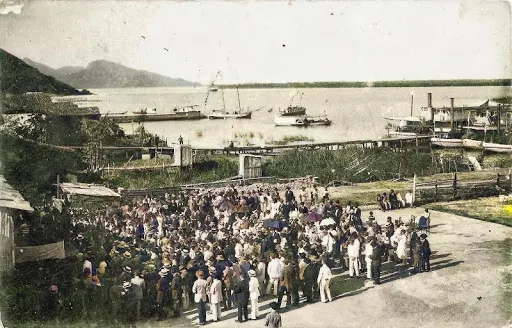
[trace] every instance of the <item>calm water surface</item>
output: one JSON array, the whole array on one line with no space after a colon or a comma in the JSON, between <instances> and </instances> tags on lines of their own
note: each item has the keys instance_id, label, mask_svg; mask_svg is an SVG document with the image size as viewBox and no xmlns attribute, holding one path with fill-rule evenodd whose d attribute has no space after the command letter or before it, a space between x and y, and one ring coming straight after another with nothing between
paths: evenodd
<instances>
[{"instance_id":1,"label":"calm water surface","mask_svg":"<svg viewBox=\"0 0 512 328\"><path fill-rule=\"evenodd\" d=\"M317 142L324 142L379 138L386 134L386 116L409 115L411 108L411 95L414 94L413 114L418 116L420 107L426 105L427 92L433 93L433 106L450 106L450 97L455 97L455 106L479 104L490 98L505 95L509 89L505 87L439 87L435 88L339 88L317 89L239 89L241 108L248 108L254 111L251 120L210 120L206 119L189 121L144 122L146 129L167 139L169 143L177 142L179 135L183 136L185 143L189 143L195 147L224 147L232 141L239 145L268 145L287 136L305 136ZM158 113L171 112L173 107L198 104L203 113L207 113L212 109L223 109L222 91L210 93L206 107L204 105L207 88L131 88L129 89L95 89L90 91L96 94L86 97L88 101L84 105L99 106L101 113L129 111L127 113L144 108L156 108ZM274 116L279 109L290 105L292 98L298 92L294 102L295 106L303 92L299 105L306 106L308 115L321 115L325 113L334 122L328 127L274 127ZM224 94L226 110L238 110L238 103L236 89L225 89ZM137 127L137 123L127 123L120 126L128 133L132 133Z\"/></svg>"}]
</instances>

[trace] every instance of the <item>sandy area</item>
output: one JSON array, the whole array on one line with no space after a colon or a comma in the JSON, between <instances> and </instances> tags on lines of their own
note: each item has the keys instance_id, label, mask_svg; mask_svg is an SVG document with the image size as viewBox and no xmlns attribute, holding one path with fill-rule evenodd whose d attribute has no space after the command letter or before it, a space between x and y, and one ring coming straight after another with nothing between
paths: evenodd
<instances>
[{"instance_id":1,"label":"sandy area","mask_svg":"<svg viewBox=\"0 0 512 328\"><path fill-rule=\"evenodd\" d=\"M459 327L508 327L512 319L512 249L510 239L506 247L504 240L512 237L512 228L444 213L432 211L432 226L429 239L433 254L431 262L432 271L415 275L398 271L393 266L382 275L383 284L376 286L367 286L337 298L331 303L317 303L282 312L283 327ZM207 327L263 327L270 299L260 303L260 320L236 323L236 310L225 313L224 320L218 323L209 323ZM194 310L177 320L169 320L164 324L154 321L138 324L138 326L151 327L162 326L187 327L196 325L197 316ZM389 214L394 219L401 216L405 222L412 215L420 215L423 211L422 207L388 212L375 211L378 222L383 223ZM345 279L347 273L341 273L340 278ZM367 218L367 213L363 211L363 217Z\"/></svg>"}]
</instances>

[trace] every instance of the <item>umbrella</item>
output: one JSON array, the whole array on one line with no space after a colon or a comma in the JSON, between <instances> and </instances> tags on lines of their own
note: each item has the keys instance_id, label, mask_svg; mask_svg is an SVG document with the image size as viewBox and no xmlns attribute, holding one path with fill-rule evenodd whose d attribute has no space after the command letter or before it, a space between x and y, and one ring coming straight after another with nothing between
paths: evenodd
<instances>
[{"instance_id":1,"label":"umbrella","mask_svg":"<svg viewBox=\"0 0 512 328\"><path fill-rule=\"evenodd\" d=\"M334 225L337 223L333 220L335 219L329 218L325 218L327 219L322 220L320 224L320 226L325 226Z\"/></svg>"},{"instance_id":2,"label":"umbrella","mask_svg":"<svg viewBox=\"0 0 512 328\"><path fill-rule=\"evenodd\" d=\"M312 212L310 212L307 217L307 221L312 222L317 222L322 220L322 218L319 214Z\"/></svg>"},{"instance_id":3,"label":"umbrella","mask_svg":"<svg viewBox=\"0 0 512 328\"><path fill-rule=\"evenodd\" d=\"M287 222L278 220L277 220L268 219L263 222L263 226L271 228L280 229L281 229L286 226L287 226Z\"/></svg>"}]
</instances>

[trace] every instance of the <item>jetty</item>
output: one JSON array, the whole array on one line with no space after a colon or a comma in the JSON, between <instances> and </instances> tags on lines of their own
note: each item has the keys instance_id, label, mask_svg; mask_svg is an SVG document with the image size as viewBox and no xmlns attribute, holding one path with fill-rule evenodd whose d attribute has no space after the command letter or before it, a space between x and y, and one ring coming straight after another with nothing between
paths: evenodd
<instances>
[{"instance_id":1,"label":"jetty","mask_svg":"<svg viewBox=\"0 0 512 328\"><path fill-rule=\"evenodd\" d=\"M237 155L242 154L265 155L277 155L280 153L292 150L297 150L301 151L308 150L338 150L350 148L369 149L380 148L384 148L397 151L407 149L430 148L430 136L401 136L401 137L377 139L375 140L357 140L338 142L314 143L307 143L284 145L256 146L232 146L221 148L194 148L195 154L216 155Z\"/></svg>"}]
</instances>

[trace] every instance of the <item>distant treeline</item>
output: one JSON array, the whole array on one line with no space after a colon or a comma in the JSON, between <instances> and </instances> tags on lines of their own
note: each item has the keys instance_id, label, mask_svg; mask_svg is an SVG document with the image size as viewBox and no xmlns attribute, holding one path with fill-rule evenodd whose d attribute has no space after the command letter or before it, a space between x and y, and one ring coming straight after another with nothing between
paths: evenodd
<instances>
[{"instance_id":1,"label":"distant treeline","mask_svg":"<svg viewBox=\"0 0 512 328\"><path fill-rule=\"evenodd\" d=\"M361 82L298 82L276 83L250 83L237 85L233 84L220 85L220 87L229 88L304 88L354 88L377 87L436 87L459 86L511 86L511 79L463 79L461 80L413 80L391 81Z\"/></svg>"}]
</instances>

